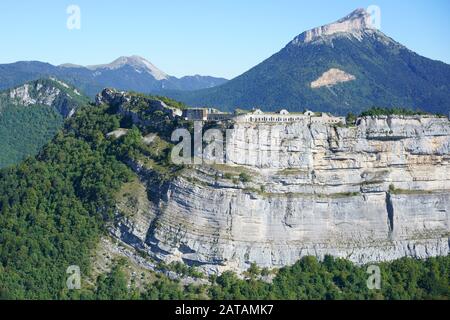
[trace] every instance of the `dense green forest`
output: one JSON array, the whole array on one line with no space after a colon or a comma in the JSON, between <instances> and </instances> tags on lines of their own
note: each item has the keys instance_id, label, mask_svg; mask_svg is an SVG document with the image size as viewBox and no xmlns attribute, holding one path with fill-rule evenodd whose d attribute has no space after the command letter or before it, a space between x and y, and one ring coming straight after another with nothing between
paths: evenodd
<instances>
[{"instance_id":1,"label":"dense green forest","mask_svg":"<svg viewBox=\"0 0 450 320\"><path fill-rule=\"evenodd\" d=\"M14 299L33 298L56 299L68 297L64 289L66 278L66 268L71 265L79 265L86 274L89 268L89 254L101 234L103 225L112 215L111 194L130 174L126 166L109 154L109 142L103 138L105 133L119 126L119 117L106 114L102 108L86 108L90 110L80 112L76 123L83 123L82 127L78 127L70 121L64 133L59 133L52 142L46 146L36 159L29 159L17 166L0 171L0 265L0 297Z\"/></svg>"},{"instance_id":2,"label":"dense green forest","mask_svg":"<svg viewBox=\"0 0 450 320\"><path fill-rule=\"evenodd\" d=\"M359 300L375 299L406 300L436 299L443 300L448 299L450 294L450 257L431 258L425 261L406 258L389 263L380 263L381 277L380 290L368 290L367 285L368 274L366 266L357 266L346 260L326 256L323 262L319 262L315 257L305 257L292 266L283 268L277 271L275 276L271 283L260 280L260 276L270 274L271 271L259 269L253 265L248 271L245 279L241 279L232 272L226 272L219 276L211 276L211 286L182 286L175 281L162 277L150 285L141 292L128 288L128 278L119 265L114 267L112 271L99 279L97 291L85 292L84 298L111 299L203 299L228 300Z\"/></svg>"},{"instance_id":3,"label":"dense green forest","mask_svg":"<svg viewBox=\"0 0 450 320\"><path fill-rule=\"evenodd\" d=\"M304 258L293 266L284 268L277 271L261 270L254 266L249 269L246 279L240 279L235 274L227 272L218 277L211 277L209 285L193 285L185 286L159 273L154 273L154 279L140 290L132 285L126 266L127 262L117 262L108 273L99 275L95 283L83 283L82 290L68 290L66 286L67 275L66 270L69 265L79 265L83 275L92 275L91 255L101 237L107 233L106 226L112 221L115 207L114 196L123 184L133 179L133 173L125 164L126 159L144 154L152 159L161 179L174 173L167 166L167 156L170 146L161 141L162 148L158 150L149 149L139 142L141 134L147 134L144 128L130 127L130 133L119 139L107 139L106 134L118 128L128 121L115 113L115 108L104 105L100 106L87 105L79 109L74 117L66 121L64 129L57 134L51 143L47 144L35 158L28 158L22 163L0 171L0 299L7 299L252 299L448 299L450 262L448 257L430 259L426 261L404 259L391 263L380 264L382 275L381 290L368 291L366 284L367 277L366 267L358 267L347 261L328 257L322 263L311 257ZM272 283L265 282L260 278L274 274Z\"/></svg>"},{"instance_id":4,"label":"dense green forest","mask_svg":"<svg viewBox=\"0 0 450 320\"><path fill-rule=\"evenodd\" d=\"M397 107L389 108L373 107L361 113L360 117L377 116L389 116L396 115L405 116L424 115L428 115L430 114L419 110L414 110L405 108L401 108Z\"/></svg>"},{"instance_id":5,"label":"dense green forest","mask_svg":"<svg viewBox=\"0 0 450 320\"><path fill-rule=\"evenodd\" d=\"M5 108L0 117L0 150L3 150L0 154L0 168L9 166L19 162L28 156L35 155L44 145L50 141L61 127L63 123L63 117L53 108L48 106L38 105L31 106L27 108L11 105Z\"/></svg>"}]
</instances>

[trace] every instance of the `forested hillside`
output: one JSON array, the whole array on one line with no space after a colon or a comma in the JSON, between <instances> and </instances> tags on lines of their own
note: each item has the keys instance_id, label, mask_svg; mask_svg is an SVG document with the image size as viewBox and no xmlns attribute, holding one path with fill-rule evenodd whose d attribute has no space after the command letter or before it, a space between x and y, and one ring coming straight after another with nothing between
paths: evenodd
<instances>
[{"instance_id":1,"label":"forested hillside","mask_svg":"<svg viewBox=\"0 0 450 320\"><path fill-rule=\"evenodd\" d=\"M46 79L36 81L27 83L19 87L0 92L0 143L0 168L9 166L13 164L18 163L28 156L33 156L48 142L52 139L58 130L62 127L64 118L70 115L77 107L86 103L88 99L80 94L76 90L63 83L56 80Z\"/></svg>"},{"instance_id":2,"label":"forested hillside","mask_svg":"<svg viewBox=\"0 0 450 320\"><path fill-rule=\"evenodd\" d=\"M245 279L240 279L232 273L227 272L218 277L211 277L208 285L183 285L159 273L152 272L152 279L142 288L135 287L130 279L129 261L115 261L110 271L100 275L95 282L85 281L92 276L92 255L101 237L106 236L108 224L113 220L115 209L115 195L123 184L136 178L131 169L125 164L130 155L138 156L139 152L146 152L153 157L155 168L166 161L166 156L142 146L137 138L145 129L131 126L127 120L116 114L116 108L107 105L97 106L87 105L78 110L74 117L66 121L65 128L34 158L30 158L22 163L0 171L0 299L194 299L199 298L222 299L446 299L450 296L449 285L450 259L446 257L430 259L426 261L404 259L391 263L380 263L382 274L381 290L368 290L366 284L368 276L366 266L358 267L347 261L328 257L322 262L306 257L293 266L277 270L261 270L255 266L250 267ZM80 265L83 278L81 290L69 291L66 286L66 268L71 265ZM133 133L119 139L107 139L106 134L127 124ZM274 277L272 283L262 281L270 276ZM178 266L174 271L181 273L187 271Z\"/></svg>"}]
</instances>

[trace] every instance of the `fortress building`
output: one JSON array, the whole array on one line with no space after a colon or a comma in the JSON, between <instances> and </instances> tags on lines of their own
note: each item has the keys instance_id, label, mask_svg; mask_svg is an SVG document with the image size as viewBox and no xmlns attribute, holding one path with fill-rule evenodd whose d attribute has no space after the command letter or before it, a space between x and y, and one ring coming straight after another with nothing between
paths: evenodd
<instances>
[{"instance_id":1,"label":"fortress building","mask_svg":"<svg viewBox=\"0 0 450 320\"><path fill-rule=\"evenodd\" d=\"M336 117L326 113L321 112L317 113L310 111L290 113L287 109L282 109L277 112L264 112L261 110L256 108L248 112L242 113L226 113L210 108L198 108L194 109L188 109L183 112L183 117L185 120L196 121L232 121L241 123L245 122L266 123L300 122L337 124L341 123L343 124L347 123L345 117Z\"/></svg>"}]
</instances>

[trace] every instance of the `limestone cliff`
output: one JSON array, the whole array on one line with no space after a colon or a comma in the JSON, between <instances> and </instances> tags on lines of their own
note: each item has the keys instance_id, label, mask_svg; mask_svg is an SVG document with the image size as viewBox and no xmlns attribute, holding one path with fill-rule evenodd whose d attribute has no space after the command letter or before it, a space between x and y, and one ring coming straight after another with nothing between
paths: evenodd
<instances>
[{"instance_id":1,"label":"limestone cliff","mask_svg":"<svg viewBox=\"0 0 450 320\"><path fill-rule=\"evenodd\" d=\"M70 117L74 114L76 108L88 102L88 99L81 94L78 90L61 81L54 78L48 78L29 82L14 88L0 92L0 112L9 105L22 107L39 106L46 106L54 108L55 110L65 118Z\"/></svg>"},{"instance_id":2,"label":"limestone cliff","mask_svg":"<svg viewBox=\"0 0 450 320\"><path fill-rule=\"evenodd\" d=\"M177 260L200 266L209 272L220 272L227 269L244 270L252 261L263 267L279 267L292 264L305 255L322 257L326 254L347 258L357 263L385 261L407 256L422 258L449 254L450 170L450 123L447 118L417 116L409 117L361 117L355 127L342 127L319 123L290 123L274 124L236 123L228 139L227 164L187 167L175 178L162 184L151 182L152 171L139 163L134 166L151 199L151 205L145 202L142 206L148 212L141 212L134 218L129 216L117 222L114 234L129 244L165 261ZM276 161L263 154L275 148L279 155ZM256 131L267 133L268 140L262 140ZM270 143L270 137L276 137L276 143ZM241 179L243 173L249 178Z\"/></svg>"}]
</instances>

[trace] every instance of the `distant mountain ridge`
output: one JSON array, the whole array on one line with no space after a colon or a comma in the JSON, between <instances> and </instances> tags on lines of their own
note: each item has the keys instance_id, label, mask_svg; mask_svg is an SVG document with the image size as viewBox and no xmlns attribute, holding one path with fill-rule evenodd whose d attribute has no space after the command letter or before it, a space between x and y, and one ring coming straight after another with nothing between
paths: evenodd
<instances>
[{"instance_id":1,"label":"distant mountain ridge","mask_svg":"<svg viewBox=\"0 0 450 320\"><path fill-rule=\"evenodd\" d=\"M128 57L122 56L112 62L108 64L97 65L85 66L86 67L68 64L61 65L62 67L71 68L86 68L90 70L96 71L107 70L117 70L124 67L129 66L134 68L136 72L140 73L145 72L149 74L157 80L166 80L170 77L164 72L159 69L151 63L145 59L136 55Z\"/></svg>"},{"instance_id":2,"label":"distant mountain ridge","mask_svg":"<svg viewBox=\"0 0 450 320\"><path fill-rule=\"evenodd\" d=\"M374 106L385 107L404 107L438 113L448 114L450 110L450 65L423 57L411 51L372 26L370 15L362 8L333 23L306 31L296 37L280 51L252 69L220 86L189 92L166 92L170 97L195 106L213 106L232 111L235 107L246 108L259 107L268 112L283 108L293 111L301 111L305 109L330 112L343 115L349 112L358 113Z\"/></svg>"},{"instance_id":3,"label":"distant mountain ridge","mask_svg":"<svg viewBox=\"0 0 450 320\"><path fill-rule=\"evenodd\" d=\"M225 83L227 79L208 76L187 76L180 78L169 75L159 69L146 59L138 56L133 56L129 57L121 57L108 64L88 66L81 66L69 63L57 66L37 61L23 61L10 64L4 64L0 65L0 90L10 88L24 83L25 82L35 80L42 78L55 77L72 84L77 87L90 97L93 97L105 87L113 87L121 90L136 91L145 93L158 92L162 90L177 90L181 91L190 90L197 90L216 86Z\"/></svg>"}]
</instances>

